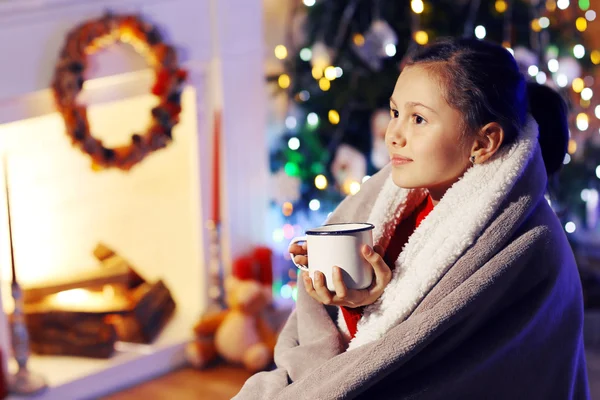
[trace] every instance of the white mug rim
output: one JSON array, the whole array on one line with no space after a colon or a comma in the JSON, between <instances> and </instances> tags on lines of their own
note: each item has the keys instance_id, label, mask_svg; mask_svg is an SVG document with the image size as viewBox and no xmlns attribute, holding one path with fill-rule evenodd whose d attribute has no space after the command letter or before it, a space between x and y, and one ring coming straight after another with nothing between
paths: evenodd
<instances>
[{"instance_id":1,"label":"white mug rim","mask_svg":"<svg viewBox=\"0 0 600 400\"><path fill-rule=\"evenodd\" d=\"M305 234L313 236L326 235L326 236L333 235L344 235L356 233L374 229L374 225L369 223L350 222L346 223L334 223L322 225L321 227L311 229L306 231ZM360 225L360 227L353 229L337 230L329 231L317 230L324 227L334 226L336 225Z\"/></svg>"}]
</instances>

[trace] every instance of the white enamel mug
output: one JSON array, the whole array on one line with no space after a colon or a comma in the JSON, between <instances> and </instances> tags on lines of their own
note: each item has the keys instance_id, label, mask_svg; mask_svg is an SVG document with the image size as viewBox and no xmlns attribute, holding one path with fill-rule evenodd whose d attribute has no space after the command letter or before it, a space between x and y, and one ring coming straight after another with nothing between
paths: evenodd
<instances>
[{"instance_id":1,"label":"white enamel mug","mask_svg":"<svg viewBox=\"0 0 600 400\"><path fill-rule=\"evenodd\" d=\"M361 251L361 247L366 244L373 248L373 239L372 232L374 225L367 223L341 223L339 224L329 224L306 231L306 236L293 238L289 245L301 242L307 242L308 266L299 264L294 261L294 255L290 254L293 262L300 269L309 272L310 279L314 279L314 271L321 271L325 276L328 290L334 291L332 275L333 267L337 266L341 268L344 282L347 288L356 289L365 289L372 283L373 268L364 258Z\"/></svg>"}]
</instances>

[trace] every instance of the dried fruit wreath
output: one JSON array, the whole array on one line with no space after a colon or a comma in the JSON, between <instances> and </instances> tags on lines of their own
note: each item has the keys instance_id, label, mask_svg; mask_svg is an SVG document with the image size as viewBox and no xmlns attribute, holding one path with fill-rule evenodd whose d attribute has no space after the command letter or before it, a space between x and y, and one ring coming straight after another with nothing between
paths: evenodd
<instances>
[{"instance_id":1,"label":"dried fruit wreath","mask_svg":"<svg viewBox=\"0 0 600 400\"><path fill-rule=\"evenodd\" d=\"M163 42L161 34L156 27L142 20L139 16L107 14L103 17L85 22L75 28L68 34L57 64L52 85L56 105L64 119L67 133L75 146L92 157L92 168L99 169L114 167L124 170L128 170L153 151L166 147L172 139L172 129L178 123L181 110L181 94L187 73L178 66L176 50L171 46ZM145 55L155 72L155 82L151 92L159 98L159 104L151 110L152 120L143 134L132 134L130 144L114 148L108 148L91 133L85 106L77 103L77 97L84 84L88 55L119 41L129 43L139 52Z\"/></svg>"}]
</instances>

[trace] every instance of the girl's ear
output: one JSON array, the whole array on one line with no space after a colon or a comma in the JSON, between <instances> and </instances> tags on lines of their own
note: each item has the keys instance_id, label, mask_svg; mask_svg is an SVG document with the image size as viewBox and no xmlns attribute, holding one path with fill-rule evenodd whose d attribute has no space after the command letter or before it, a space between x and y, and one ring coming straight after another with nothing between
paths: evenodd
<instances>
[{"instance_id":1,"label":"girl's ear","mask_svg":"<svg viewBox=\"0 0 600 400\"><path fill-rule=\"evenodd\" d=\"M485 125L476 135L472 144L470 157L474 157L473 163L481 163L485 162L495 154L502 145L504 138L504 131L501 125L495 122L492 122Z\"/></svg>"}]
</instances>

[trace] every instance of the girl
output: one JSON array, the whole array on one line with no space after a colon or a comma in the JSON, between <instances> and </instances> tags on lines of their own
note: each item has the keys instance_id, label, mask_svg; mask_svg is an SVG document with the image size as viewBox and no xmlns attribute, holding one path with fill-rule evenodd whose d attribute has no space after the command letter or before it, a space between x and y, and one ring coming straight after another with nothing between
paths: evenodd
<instances>
[{"instance_id":1,"label":"girl","mask_svg":"<svg viewBox=\"0 0 600 400\"><path fill-rule=\"evenodd\" d=\"M582 333L583 308L580 281L574 258L561 226L544 197L548 175L558 172L565 155L568 138L565 104L557 93L544 86L526 83L509 51L497 45L473 39L457 39L435 42L415 54L400 75L390 99L391 120L385 136L391 163L365 183L359 193L344 200L329 219L329 223L366 221L374 224L375 249L363 248L363 253L374 269L374 283L366 290L347 290L338 269L334 275L335 292L327 291L323 276L315 276L314 283L304 274L300 280L297 306L282 331L275 350L276 369L251 376L236 398L241 399L484 399L589 399ZM305 262L306 250L298 246L290 248L298 262Z\"/></svg>"}]
</instances>

